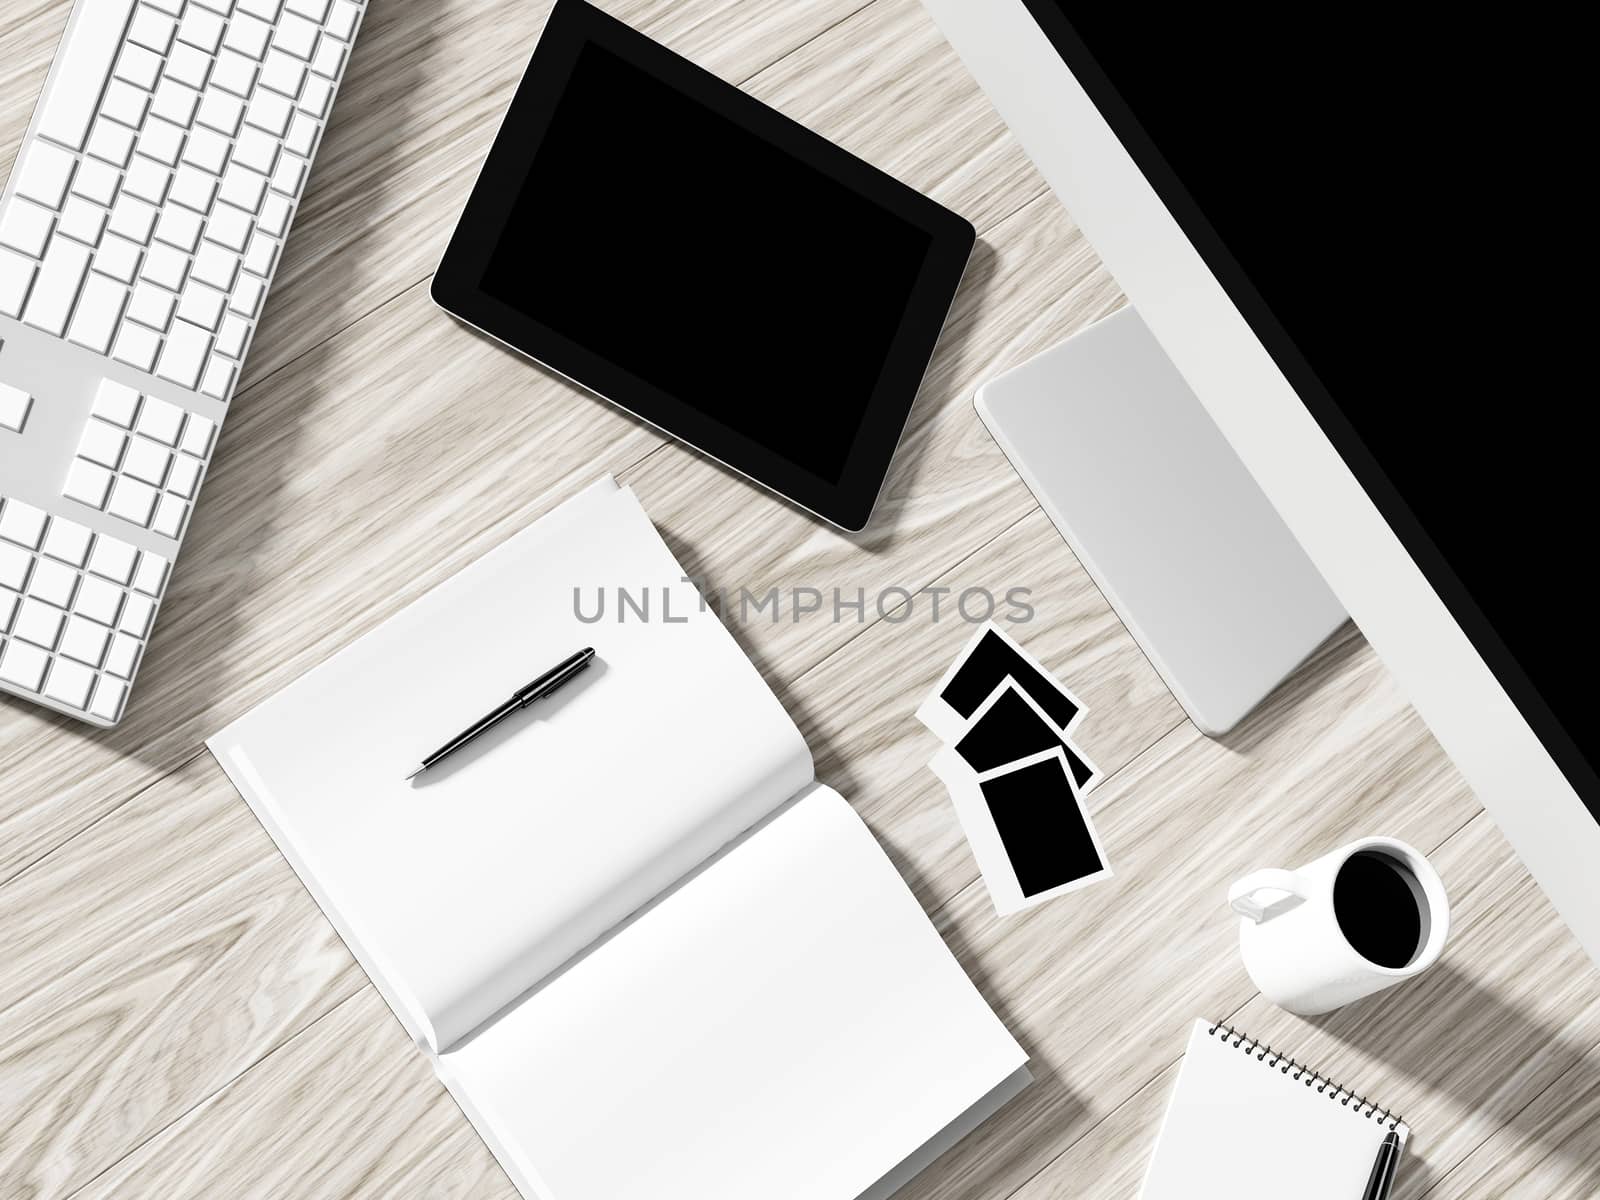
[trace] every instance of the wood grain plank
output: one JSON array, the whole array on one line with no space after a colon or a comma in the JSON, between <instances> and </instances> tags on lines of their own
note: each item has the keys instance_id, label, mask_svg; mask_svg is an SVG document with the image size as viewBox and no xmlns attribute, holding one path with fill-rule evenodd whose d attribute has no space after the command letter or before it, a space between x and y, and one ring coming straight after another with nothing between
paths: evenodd
<instances>
[{"instance_id":1,"label":"wood grain plank","mask_svg":"<svg viewBox=\"0 0 1600 1200\"><path fill-rule=\"evenodd\" d=\"M1327 848L1378 827L1423 847L1436 847L1478 811L1472 798L1366 643L1350 630L1317 655L1227 741L1209 741L1186 723L1089 796L1090 805L1116 874L1111 881L1008 919L998 919L980 885L967 888L937 914L937 923L971 976L1033 1057L1036 1083L905 1191L907 1199L1008 1195L1169 1063L1196 1013L1231 1013L1255 993L1234 951L1235 927L1223 900L1228 882L1257 866L1307 861Z\"/></svg>"},{"instance_id":2,"label":"wood grain plank","mask_svg":"<svg viewBox=\"0 0 1600 1200\"><path fill-rule=\"evenodd\" d=\"M912 715L977 627L960 616L961 592L970 588L999 598L1018 588L1017 598L1033 610L1030 620L1001 600L1000 623L1073 690L1088 710L1074 733L1076 743L1108 777L1185 720L1183 712L1042 511L1035 509L1000 537L936 579L932 585L949 589L935 621L932 595L917 598L888 619L876 620L838 653L776 690L811 745L819 778L835 787L858 809L925 906L935 908L977 877L970 850L939 780L925 767L939 743ZM988 607L974 593L970 610L976 617Z\"/></svg>"},{"instance_id":3,"label":"wood grain plank","mask_svg":"<svg viewBox=\"0 0 1600 1200\"><path fill-rule=\"evenodd\" d=\"M73 854L49 857L0 892L0 928L5 930L5 971L0 974L0 1110L0 1176L5 1196L66 1195L367 983L364 975L209 756L188 763L72 843Z\"/></svg>"},{"instance_id":4,"label":"wood grain plank","mask_svg":"<svg viewBox=\"0 0 1600 1200\"><path fill-rule=\"evenodd\" d=\"M1468 1200L1490 1196L1503 1200L1590 1200L1600 1194L1600 1047L1598 1043L1523 1110L1510 1117L1505 1124L1425 1193L1429 1200Z\"/></svg>"},{"instance_id":5,"label":"wood grain plank","mask_svg":"<svg viewBox=\"0 0 1600 1200\"><path fill-rule=\"evenodd\" d=\"M1473 1158L1492 1169L1493 1156L1478 1158L1488 1130L1538 1172L1549 1189L1523 1193L1576 1199L1593 1196L1600 1164L1593 1135L1573 1137L1559 1113L1592 1105L1600 1083L1591 1049L1600 1029L1600 1000L1595 971L1487 816L1481 813L1430 855L1446 881L1452 903L1453 931L1441 963L1413 982L1309 1021L1283 1012L1256 994L1226 1017L1229 1023L1405 1115L1414 1130L1394 1196L1503 1195L1500 1187L1451 1191L1449 1181ZM1131 1094L1108 1094L1109 1115L1014 1193L1014 1200L1136 1196L1170 1095L1187 1032L1176 1028L1151 1047L1167 1064L1158 1078ZM1183 1016L1223 1019L1220 1009L1195 1007ZM1138 1038L1124 1034L1120 1052L1131 1055Z\"/></svg>"},{"instance_id":6,"label":"wood grain plank","mask_svg":"<svg viewBox=\"0 0 1600 1200\"><path fill-rule=\"evenodd\" d=\"M517 1193L376 992L370 985L232 1086L224 1089L76 1193L85 1200L123 1200L129 1196L217 1198L340 1197L349 1200L405 1195L441 1200L516 1200Z\"/></svg>"}]
</instances>

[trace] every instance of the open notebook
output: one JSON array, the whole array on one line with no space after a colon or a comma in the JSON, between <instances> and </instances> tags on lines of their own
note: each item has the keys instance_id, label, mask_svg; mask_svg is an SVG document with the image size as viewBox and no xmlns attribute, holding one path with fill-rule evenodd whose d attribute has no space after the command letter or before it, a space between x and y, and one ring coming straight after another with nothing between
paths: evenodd
<instances>
[{"instance_id":1,"label":"open notebook","mask_svg":"<svg viewBox=\"0 0 1600 1200\"><path fill-rule=\"evenodd\" d=\"M1403 1147L1410 1129L1396 1114L1332 1081L1311 1067L1227 1026L1198 1020L1193 1026L1177 1083L1140 1196L1145 1200L1360 1200L1386 1133L1396 1131Z\"/></svg>"},{"instance_id":2,"label":"open notebook","mask_svg":"<svg viewBox=\"0 0 1600 1200\"><path fill-rule=\"evenodd\" d=\"M873 837L842 797L814 780L811 757L795 725L691 585L632 494L607 478L585 490L211 738L215 755L524 1195L542 1200L843 1200L887 1194L1026 1083L1025 1056L964 974ZM545 668L586 644L598 651L587 673L410 784L403 781L421 756Z\"/></svg>"}]
</instances>

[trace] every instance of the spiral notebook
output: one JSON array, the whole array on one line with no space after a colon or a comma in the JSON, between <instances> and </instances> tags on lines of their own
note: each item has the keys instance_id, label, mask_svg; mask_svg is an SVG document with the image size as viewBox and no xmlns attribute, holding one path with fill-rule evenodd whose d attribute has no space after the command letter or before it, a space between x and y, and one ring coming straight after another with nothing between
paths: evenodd
<instances>
[{"instance_id":1,"label":"spiral notebook","mask_svg":"<svg viewBox=\"0 0 1600 1200\"><path fill-rule=\"evenodd\" d=\"M1141 1193L1141 1200L1307 1200L1360 1200L1385 1134L1395 1129L1404 1145L1410 1131L1397 1114L1335 1082L1313 1068L1227 1026L1198 1020L1193 1027L1176 1086Z\"/></svg>"}]
</instances>

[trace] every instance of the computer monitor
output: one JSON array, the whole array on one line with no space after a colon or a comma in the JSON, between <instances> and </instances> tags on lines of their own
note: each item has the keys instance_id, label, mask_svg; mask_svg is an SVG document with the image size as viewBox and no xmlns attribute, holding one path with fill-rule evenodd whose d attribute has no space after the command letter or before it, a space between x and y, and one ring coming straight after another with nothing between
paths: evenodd
<instances>
[{"instance_id":1,"label":"computer monitor","mask_svg":"<svg viewBox=\"0 0 1600 1200\"><path fill-rule=\"evenodd\" d=\"M1564 110L1559 70L1531 93L1503 81L1489 64L1541 60L1550 47L1520 43L1549 33L1399 12L1162 9L1038 0L923 0L934 18L1214 420L1590 955L1600 962L1600 792L1582 696L1597 667L1587 576L1593 555L1592 444L1569 414L1586 410L1591 385L1553 375L1542 365L1565 328L1523 262L1548 263L1567 253L1537 133Z\"/></svg>"}]
</instances>

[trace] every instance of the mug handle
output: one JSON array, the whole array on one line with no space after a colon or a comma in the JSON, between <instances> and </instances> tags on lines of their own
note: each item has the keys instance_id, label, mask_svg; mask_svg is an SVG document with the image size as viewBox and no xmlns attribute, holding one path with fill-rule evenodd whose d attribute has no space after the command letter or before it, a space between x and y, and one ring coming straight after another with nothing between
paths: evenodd
<instances>
[{"instance_id":1,"label":"mug handle","mask_svg":"<svg viewBox=\"0 0 1600 1200\"><path fill-rule=\"evenodd\" d=\"M1305 901L1305 887L1293 871L1269 868L1253 872L1236 882L1230 887L1228 897L1230 906L1243 916L1259 924L1291 910ZM1284 893L1280 897L1264 904L1257 898L1257 892L1274 891Z\"/></svg>"}]
</instances>

